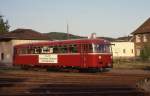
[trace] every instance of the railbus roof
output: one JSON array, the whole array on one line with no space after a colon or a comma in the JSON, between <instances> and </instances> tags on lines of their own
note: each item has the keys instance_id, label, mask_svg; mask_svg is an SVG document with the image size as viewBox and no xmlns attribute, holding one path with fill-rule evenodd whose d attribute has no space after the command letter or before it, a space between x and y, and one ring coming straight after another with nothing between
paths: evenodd
<instances>
[{"instance_id":1,"label":"railbus roof","mask_svg":"<svg viewBox=\"0 0 150 96\"><path fill-rule=\"evenodd\" d=\"M68 40L60 40L50 41L36 42L28 43L24 44L20 44L15 46L16 48L20 47L35 46L41 46L48 45L46 46L51 45L57 45L72 44L86 44L97 43L106 44L110 44L110 42L104 39L70 39Z\"/></svg>"}]
</instances>

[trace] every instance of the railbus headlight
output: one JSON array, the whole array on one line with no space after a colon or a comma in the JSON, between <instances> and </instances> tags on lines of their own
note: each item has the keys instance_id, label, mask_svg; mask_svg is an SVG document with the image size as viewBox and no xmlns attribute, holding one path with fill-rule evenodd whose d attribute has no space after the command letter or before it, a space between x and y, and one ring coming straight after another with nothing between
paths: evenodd
<instances>
[{"instance_id":1,"label":"railbus headlight","mask_svg":"<svg viewBox=\"0 0 150 96\"><path fill-rule=\"evenodd\" d=\"M101 59L103 57L99 56L98 58Z\"/></svg>"},{"instance_id":2,"label":"railbus headlight","mask_svg":"<svg viewBox=\"0 0 150 96\"><path fill-rule=\"evenodd\" d=\"M113 57L114 56L110 56L111 60Z\"/></svg>"}]
</instances>

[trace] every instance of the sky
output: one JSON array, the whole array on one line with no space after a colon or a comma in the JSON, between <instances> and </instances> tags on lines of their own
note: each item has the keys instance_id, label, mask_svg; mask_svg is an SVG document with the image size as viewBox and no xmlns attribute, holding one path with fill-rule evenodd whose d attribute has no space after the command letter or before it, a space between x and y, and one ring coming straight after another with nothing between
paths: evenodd
<instances>
[{"instance_id":1,"label":"sky","mask_svg":"<svg viewBox=\"0 0 150 96\"><path fill-rule=\"evenodd\" d=\"M55 32L66 32L67 30L67 24L69 24L69 33L76 35L85 36L90 36L90 34L94 32L95 33L99 36L111 37L115 38L129 35L148 19L150 16L150 0L0 0L0 14L4 16L4 19L8 19L10 27L10 31L19 28L23 28L32 29L42 33Z\"/></svg>"}]
</instances>

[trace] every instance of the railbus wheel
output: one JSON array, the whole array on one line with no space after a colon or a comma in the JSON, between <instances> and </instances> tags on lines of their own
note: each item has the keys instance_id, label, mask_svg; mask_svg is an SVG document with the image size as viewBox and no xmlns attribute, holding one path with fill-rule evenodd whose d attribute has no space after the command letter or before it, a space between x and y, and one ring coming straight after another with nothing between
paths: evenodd
<instances>
[{"instance_id":1,"label":"railbus wheel","mask_svg":"<svg viewBox=\"0 0 150 96\"><path fill-rule=\"evenodd\" d=\"M48 67L46 70L49 72L56 72L60 71L60 68L52 67Z\"/></svg>"},{"instance_id":2,"label":"railbus wheel","mask_svg":"<svg viewBox=\"0 0 150 96\"><path fill-rule=\"evenodd\" d=\"M19 67L23 70L29 70L29 66L23 65L22 65Z\"/></svg>"},{"instance_id":3,"label":"railbus wheel","mask_svg":"<svg viewBox=\"0 0 150 96\"><path fill-rule=\"evenodd\" d=\"M88 73L94 73L98 72L98 69L96 68L88 68L86 69L79 69L79 72L82 72L85 73L83 72Z\"/></svg>"}]
</instances>

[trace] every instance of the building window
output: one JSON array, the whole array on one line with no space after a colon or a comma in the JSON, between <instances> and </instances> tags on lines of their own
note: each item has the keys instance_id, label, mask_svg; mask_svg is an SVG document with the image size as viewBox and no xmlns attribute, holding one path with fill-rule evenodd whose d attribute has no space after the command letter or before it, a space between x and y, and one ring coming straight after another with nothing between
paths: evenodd
<instances>
[{"instance_id":1,"label":"building window","mask_svg":"<svg viewBox=\"0 0 150 96\"><path fill-rule=\"evenodd\" d=\"M135 38L136 36L136 42L141 42L140 37L140 35L136 35Z\"/></svg>"},{"instance_id":2,"label":"building window","mask_svg":"<svg viewBox=\"0 0 150 96\"><path fill-rule=\"evenodd\" d=\"M4 53L1 53L1 60L4 60Z\"/></svg>"},{"instance_id":3,"label":"building window","mask_svg":"<svg viewBox=\"0 0 150 96\"><path fill-rule=\"evenodd\" d=\"M145 33L143 36L143 42L147 42L147 38Z\"/></svg>"},{"instance_id":4,"label":"building window","mask_svg":"<svg viewBox=\"0 0 150 96\"><path fill-rule=\"evenodd\" d=\"M123 51L124 55L126 52L126 50L124 48Z\"/></svg>"},{"instance_id":5,"label":"building window","mask_svg":"<svg viewBox=\"0 0 150 96\"><path fill-rule=\"evenodd\" d=\"M136 56L140 56L141 50L142 49L136 49Z\"/></svg>"},{"instance_id":6,"label":"building window","mask_svg":"<svg viewBox=\"0 0 150 96\"><path fill-rule=\"evenodd\" d=\"M131 51L132 55L134 52L134 50L132 48Z\"/></svg>"}]
</instances>

